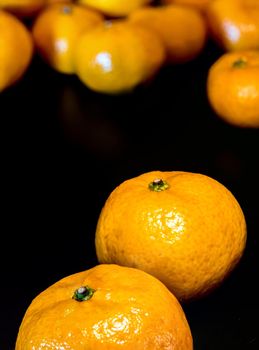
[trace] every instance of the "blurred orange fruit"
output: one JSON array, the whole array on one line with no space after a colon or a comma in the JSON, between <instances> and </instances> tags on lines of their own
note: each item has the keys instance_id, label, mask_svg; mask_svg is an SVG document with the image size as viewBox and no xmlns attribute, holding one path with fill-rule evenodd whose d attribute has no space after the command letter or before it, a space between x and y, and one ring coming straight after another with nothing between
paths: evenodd
<instances>
[{"instance_id":1,"label":"blurred orange fruit","mask_svg":"<svg viewBox=\"0 0 259 350\"><path fill-rule=\"evenodd\" d=\"M103 22L103 16L99 13L86 7L73 4L58 3L49 6L39 14L34 23L32 29L33 36L37 50L39 53L48 64L61 73L71 74L75 72L74 61L74 49L80 36L85 32L99 25Z\"/></svg>"},{"instance_id":2,"label":"blurred orange fruit","mask_svg":"<svg viewBox=\"0 0 259 350\"><path fill-rule=\"evenodd\" d=\"M30 33L24 24L17 18L11 14L0 9L0 80L0 92L16 82L23 76L29 65L31 61L33 54L33 41Z\"/></svg>"},{"instance_id":3,"label":"blurred orange fruit","mask_svg":"<svg viewBox=\"0 0 259 350\"><path fill-rule=\"evenodd\" d=\"M90 88L98 92L111 94L124 92L132 90L138 85L145 82L154 76L164 62L165 56L164 46L156 35L147 29L140 27L125 20L118 20L114 21L108 21L94 30L85 34L80 39L76 50L75 61L76 69L79 79Z\"/></svg>"},{"instance_id":4,"label":"blurred orange fruit","mask_svg":"<svg viewBox=\"0 0 259 350\"><path fill-rule=\"evenodd\" d=\"M191 332L184 313L178 301L160 281L140 270L112 265L99 265L91 269L68 276L55 283L42 292L34 299L24 315L17 338L15 350L57 349L78 350L113 350L117 349L130 350L193 350Z\"/></svg>"},{"instance_id":5,"label":"blurred orange fruit","mask_svg":"<svg viewBox=\"0 0 259 350\"><path fill-rule=\"evenodd\" d=\"M34 15L45 6L46 2L46 0L0 0L0 8L2 8L12 12L16 15L21 16L32 16Z\"/></svg>"},{"instance_id":6,"label":"blurred orange fruit","mask_svg":"<svg viewBox=\"0 0 259 350\"><path fill-rule=\"evenodd\" d=\"M242 50L259 49L259 0L215 0L210 2L207 9L207 17L212 36L218 44L228 51L235 50Z\"/></svg>"},{"instance_id":7,"label":"blurred orange fruit","mask_svg":"<svg viewBox=\"0 0 259 350\"><path fill-rule=\"evenodd\" d=\"M196 10L192 8L183 6L171 5L172 6L152 7L147 7L141 8L133 12L129 17L132 22L138 24L145 26L158 34L166 48L168 62L173 63L181 63L192 60L199 55L205 46L207 35L207 25L202 15Z\"/></svg>"},{"instance_id":8,"label":"blurred orange fruit","mask_svg":"<svg viewBox=\"0 0 259 350\"><path fill-rule=\"evenodd\" d=\"M108 198L100 214L96 231L96 251L99 262L104 263L114 263L124 266L134 267L145 271L158 278L182 301L201 297L216 288L234 268L241 257L245 248L246 236L246 225L243 213L236 199L226 187L210 177L200 174L176 171L168 172L152 171L126 181L113 190Z\"/></svg>"},{"instance_id":9,"label":"blurred orange fruit","mask_svg":"<svg viewBox=\"0 0 259 350\"><path fill-rule=\"evenodd\" d=\"M118 0L78 0L78 3L81 4L93 7L93 8L98 10L107 15L116 16L125 16L129 14L131 12L140 7L148 4L152 2L154 0L130 0L126 1Z\"/></svg>"},{"instance_id":10,"label":"blurred orange fruit","mask_svg":"<svg viewBox=\"0 0 259 350\"><path fill-rule=\"evenodd\" d=\"M161 2L164 4L168 5L169 4L174 4L185 5L190 6L202 11L205 11L207 7L209 2L213 0L162 0Z\"/></svg>"},{"instance_id":11,"label":"blurred orange fruit","mask_svg":"<svg viewBox=\"0 0 259 350\"><path fill-rule=\"evenodd\" d=\"M211 67L208 74L207 87L208 98L211 105L217 114L225 121L236 126L243 127L259 127L259 51L251 50L253 51L236 51L226 53L219 58Z\"/></svg>"}]
</instances>

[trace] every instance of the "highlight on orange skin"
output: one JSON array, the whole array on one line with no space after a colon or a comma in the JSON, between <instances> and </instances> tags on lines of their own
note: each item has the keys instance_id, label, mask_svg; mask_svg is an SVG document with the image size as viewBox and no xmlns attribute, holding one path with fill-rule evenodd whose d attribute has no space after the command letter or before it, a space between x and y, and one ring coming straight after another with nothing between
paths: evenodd
<instances>
[{"instance_id":1,"label":"highlight on orange skin","mask_svg":"<svg viewBox=\"0 0 259 350\"><path fill-rule=\"evenodd\" d=\"M141 84L146 82L154 77L164 63L165 57L165 49L159 37L154 33L141 26L135 25L126 20L111 20L105 22L103 25L82 36L79 41L75 53L75 62L77 75L82 82L91 89L97 92L111 94L117 94L131 91Z\"/></svg>"},{"instance_id":2,"label":"highlight on orange skin","mask_svg":"<svg viewBox=\"0 0 259 350\"><path fill-rule=\"evenodd\" d=\"M104 19L102 15L96 11L89 9L85 7L70 3L55 3L57 4L50 5L37 16L32 28L32 32L37 51L48 64L61 73L70 74L75 73L74 60L74 50L79 38L82 34L95 27L102 24Z\"/></svg>"},{"instance_id":3,"label":"highlight on orange skin","mask_svg":"<svg viewBox=\"0 0 259 350\"><path fill-rule=\"evenodd\" d=\"M212 36L219 45L227 51L235 51L242 50L259 49L259 2L256 0L215 0L209 4L207 8L206 15Z\"/></svg>"}]
</instances>

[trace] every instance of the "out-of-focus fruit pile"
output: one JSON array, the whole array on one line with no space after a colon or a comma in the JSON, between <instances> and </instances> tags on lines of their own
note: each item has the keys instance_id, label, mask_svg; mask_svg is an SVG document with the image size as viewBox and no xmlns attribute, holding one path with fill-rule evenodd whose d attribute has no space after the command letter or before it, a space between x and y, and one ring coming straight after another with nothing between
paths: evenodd
<instances>
[{"instance_id":1,"label":"out-of-focus fruit pile","mask_svg":"<svg viewBox=\"0 0 259 350\"><path fill-rule=\"evenodd\" d=\"M152 81L163 66L182 64L197 58L205 48L208 38L223 49L227 57L234 51L235 59L221 69L214 70L214 64L208 74L207 89L208 99L215 112L227 122L237 126L248 127L259 127L259 84L256 77L259 71L256 60L248 61L246 52L250 51L255 56L259 55L259 2L255 0L134 0L128 1L110 0L0 0L0 92L16 82L25 74L34 54L41 56L42 60L60 73L77 75L84 85L98 93L117 94L129 91L144 83ZM222 84L214 83L227 75L229 82L222 93ZM231 108L223 108L226 95L231 95ZM243 63L237 65L236 60Z\"/></svg>"}]
</instances>

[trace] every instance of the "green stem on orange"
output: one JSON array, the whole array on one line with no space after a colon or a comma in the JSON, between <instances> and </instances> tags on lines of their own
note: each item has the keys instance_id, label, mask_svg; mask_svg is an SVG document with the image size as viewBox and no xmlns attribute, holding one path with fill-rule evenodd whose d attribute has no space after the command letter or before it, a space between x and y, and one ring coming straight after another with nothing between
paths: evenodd
<instances>
[{"instance_id":1,"label":"green stem on orange","mask_svg":"<svg viewBox=\"0 0 259 350\"><path fill-rule=\"evenodd\" d=\"M169 188L169 184L164 180L160 179L156 179L152 181L149 185L150 186L148 186L151 191L160 192L165 190Z\"/></svg>"},{"instance_id":2,"label":"green stem on orange","mask_svg":"<svg viewBox=\"0 0 259 350\"><path fill-rule=\"evenodd\" d=\"M242 68L246 66L247 64L247 63L244 59L240 58L238 59L237 60L233 62L232 66L234 67L232 68Z\"/></svg>"},{"instance_id":3,"label":"green stem on orange","mask_svg":"<svg viewBox=\"0 0 259 350\"><path fill-rule=\"evenodd\" d=\"M84 301L91 299L96 290L95 290L88 286L82 286L75 290L75 291L73 295L73 299L74 299L79 302Z\"/></svg>"}]
</instances>

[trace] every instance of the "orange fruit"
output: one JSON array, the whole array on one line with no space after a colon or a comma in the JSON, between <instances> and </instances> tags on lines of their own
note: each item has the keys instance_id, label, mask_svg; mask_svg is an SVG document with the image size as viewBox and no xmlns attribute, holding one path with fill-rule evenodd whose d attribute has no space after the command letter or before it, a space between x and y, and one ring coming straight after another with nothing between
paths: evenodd
<instances>
[{"instance_id":1,"label":"orange fruit","mask_svg":"<svg viewBox=\"0 0 259 350\"><path fill-rule=\"evenodd\" d=\"M227 188L212 178L205 175L189 172L173 171L169 172L151 171L125 181L112 191L100 213L96 230L96 251L99 262L104 263L114 263L124 266L134 267L147 272L161 280L182 302L203 296L217 287L234 268L241 257L245 248L246 236L246 225L244 216L240 206L235 198Z\"/></svg>"},{"instance_id":2,"label":"orange fruit","mask_svg":"<svg viewBox=\"0 0 259 350\"><path fill-rule=\"evenodd\" d=\"M21 16L32 16L36 14L39 10L41 10L46 3L46 0L0 0L0 8L5 9L12 12L16 15Z\"/></svg>"},{"instance_id":3,"label":"orange fruit","mask_svg":"<svg viewBox=\"0 0 259 350\"><path fill-rule=\"evenodd\" d=\"M193 7L201 11L205 11L207 7L209 2L213 0L162 0L162 4L167 4L165 5L172 4L185 5Z\"/></svg>"},{"instance_id":4,"label":"orange fruit","mask_svg":"<svg viewBox=\"0 0 259 350\"><path fill-rule=\"evenodd\" d=\"M164 62L165 56L164 46L156 35L147 29L140 27L125 20L118 20L114 21L108 21L94 30L80 37L75 53L75 63L77 75L82 82L90 88L98 92L112 94L133 90L138 85L154 77L161 66Z\"/></svg>"},{"instance_id":5,"label":"orange fruit","mask_svg":"<svg viewBox=\"0 0 259 350\"><path fill-rule=\"evenodd\" d=\"M181 63L192 60L199 55L205 46L207 35L207 25L202 15L196 10L192 8L183 6L171 5L172 6L150 7L141 8L133 12L128 18L134 23L142 25L156 32L160 37L166 48L168 62L175 63Z\"/></svg>"},{"instance_id":6,"label":"orange fruit","mask_svg":"<svg viewBox=\"0 0 259 350\"><path fill-rule=\"evenodd\" d=\"M103 22L103 16L99 13L82 6L74 4L57 3L49 6L39 14L33 25L32 30L35 45L39 53L48 64L61 73L71 74L75 72L74 61L74 48L80 36L85 32L90 30Z\"/></svg>"},{"instance_id":7,"label":"orange fruit","mask_svg":"<svg viewBox=\"0 0 259 350\"><path fill-rule=\"evenodd\" d=\"M184 313L178 301L160 281L142 271L130 268L104 264L66 277L55 283L39 294L32 302L25 314L19 329L15 350L65 349L70 350L114 350L118 349L129 350L193 350L191 332Z\"/></svg>"},{"instance_id":8,"label":"orange fruit","mask_svg":"<svg viewBox=\"0 0 259 350\"><path fill-rule=\"evenodd\" d=\"M11 14L0 9L0 80L0 92L2 91L16 82L24 75L31 61L33 54L33 41L30 33L24 24L17 18Z\"/></svg>"},{"instance_id":9,"label":"orange fruit","mask_svg":"<svg viewBox=\"0 0 259 350\"><path fill-rule=\"evenodd\" d=\"M116 16L125 16L127 15L136 9L140 7L148 4L152 2L152 0L132 0L128 1L116 0L78 0L78 3L85 5L90 6L97 10L98 10L107 15Z\"/></svg>"},{"instance_id":10,"label":"orange fruit","mask_svg":"<svg viewBox=\"0 0 259 350\"><path fill-rule=\"evenodd\" d=\"M207 92L209 101L212 107L218 115L225 121L233 125L241 127L259 127L259 51L251 50L253 51L240 51L228 52L222 55L209 69L207 83Z\"/></svg>"},{"instance_id":11,"label":"orange fruit","mask_svg":"<svg viewBox=\"0 0 259 350\"><path fill-rule=\"evenodd\" d=\"M227 51L238 50L242 50L259 49L259 4L258 0L215 0L210 2L207 8L207 17L211 32L212 38Z\"/></svg>"}]
</instances>

